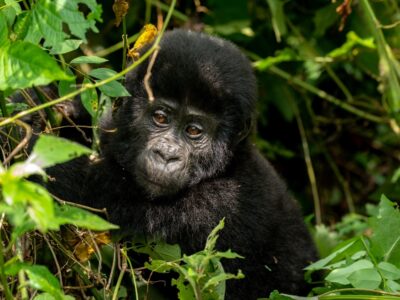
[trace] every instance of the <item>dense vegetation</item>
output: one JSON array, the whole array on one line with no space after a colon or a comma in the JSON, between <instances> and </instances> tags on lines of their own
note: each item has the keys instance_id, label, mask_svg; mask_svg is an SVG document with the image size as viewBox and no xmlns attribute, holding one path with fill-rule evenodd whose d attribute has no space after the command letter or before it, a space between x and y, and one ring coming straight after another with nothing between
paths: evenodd
<instances>
[{"instance_id":1,"label":"dense vegetation","mask_svg":"<svg viewBox=\"0 0 400 300\"><path fill-rule=\"evenodd\" d=\"M0 298L40 299L107 298L113 299L149 295L148 299L164 299L146 278L154 273L177 272L173 284L179 288L179 299L223 299L225 280L240 280L241 273L234 275L214 271L222 259L238 259L239 254L215 251L219 230L223 230L223 222L211 233L203 251L184 256L178 246L139 238L125 243L112 242L108 233L115 226L102 219L103 213L54 199L44 188L26 179L33 175L46 179L44 168L98 150L99 119L105 110L118 105L118 98L129 94L123 86L124 74L138 65L150 52L134 62L126 55L144 24L153 23L158 27L160 37L165 29L184 27L219 35L235 42L252 61L259 81L259 120L253 140L278 169L303 207L322 259L307 267L307 279L323 277L314 284L309 296L321 299L400 299L400 212L396 203L399 199L400 123L400 8L397 0L284 1L278 0L231 1L227 0L191 1L127 1L63 0L0 0L0 134L2 164L0 168ZM82 102L84 109L77 118L68 113L73 100ZM31 140L39 130L44 132L30 152ZM278 291L268 296L272 299L292 299ZM137 258L145 255L152 257L146 264L137 266ZM56 135L73 138L85 146L62 139Z\"/></svg>"}]
</instances>

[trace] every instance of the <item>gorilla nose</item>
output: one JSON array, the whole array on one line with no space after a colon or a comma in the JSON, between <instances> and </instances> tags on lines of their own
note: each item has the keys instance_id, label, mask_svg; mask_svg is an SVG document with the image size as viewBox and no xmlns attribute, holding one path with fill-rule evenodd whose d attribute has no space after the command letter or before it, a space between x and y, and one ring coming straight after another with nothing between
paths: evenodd
<instances>
[{"instance_id":1,"label":"gorilla nose","mask_svg":"<svg viewBox=\"0 0 400 300\"><path fill-rule=\"evenodd\" d=\"M176 162L180 161L180 158L175 151L170 151L159 149L153 149L153 151L156 157L160 159L167 164Z\"/></svg>"}]
</instances>

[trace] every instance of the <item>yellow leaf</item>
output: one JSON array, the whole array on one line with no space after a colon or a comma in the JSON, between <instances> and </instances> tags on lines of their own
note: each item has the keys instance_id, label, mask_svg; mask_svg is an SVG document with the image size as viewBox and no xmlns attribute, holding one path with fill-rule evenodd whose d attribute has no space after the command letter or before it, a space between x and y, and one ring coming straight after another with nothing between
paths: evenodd
<instances>
[{"instance_id":1,"label":"yellow leaf","mask_svg":"<svg viewBox=\"0 0 400 300\"><path fill-rule=\"evenodd\" d=\"M128 55L129 56L135 59L139 58L140 54L139 55L139 50L144 46L152 42L155 38L158 32L157 28L153 25L152 24L148 24L143 27L142 32L136 41L132 49L129 50Z\"/></svg>"}]
</instances>

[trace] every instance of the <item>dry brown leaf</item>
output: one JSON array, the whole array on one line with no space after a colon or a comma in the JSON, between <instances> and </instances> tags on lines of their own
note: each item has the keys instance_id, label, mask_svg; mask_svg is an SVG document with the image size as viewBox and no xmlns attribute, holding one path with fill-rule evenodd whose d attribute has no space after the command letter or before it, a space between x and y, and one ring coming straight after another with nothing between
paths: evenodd
<instances>
[{"instance_id":1,"label":"dry brown leaf","mask_svg":"<svg viewBox=\"0 0 400 300\"><path fill-rule=\"evenodd\" d=\"M127 13L129 9L129 2L126 0L115 0L113 6L112 6L114 13L116 17L115 24L116 27L119 27L120 23L121 23L123 18Z\"/></svg>"}]
</instances>

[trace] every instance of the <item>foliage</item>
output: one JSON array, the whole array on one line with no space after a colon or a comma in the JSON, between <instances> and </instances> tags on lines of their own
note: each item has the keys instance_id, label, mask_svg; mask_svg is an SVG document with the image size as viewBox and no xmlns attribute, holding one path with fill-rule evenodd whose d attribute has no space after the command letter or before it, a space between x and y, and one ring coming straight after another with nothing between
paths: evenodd
<instances>
[{"instance_id":1,"label":"foliage","mask_svg":"<svg viewBox=\"0 0 400 300\"><path fill-rule=\"evenodd\" d=\"M93 153L88 149L55 136L72 136L68 128L72 126L74 139L98 151L99 121L104 112L119 105L118 98L130 95L123 84L125 74L149 55L154 49L129 65L127 60L128 46L137 39L142 25L159 20L158 29L186 26L222 36L236 43L253 62L259 82L259 119L254 141L284 176L308 214L313 214L317 225L311 227L322 259L307 267L308 279L323 273L323 282L316 282L309 299L399 299L400 285L400 213L395 203L399 201L400 68L398 63L400 45L399 6L398 1L286 1L278 0L231 1L227 0L181 1L172 12L176 1L130 1L130 8L125 1L0 0L0 134L2 164L0 168L0 283L6 299L71 299L78 294L91 295L97 299L126 297L130 292L138 298L164 299L150 278L176 272L173 284L179 289L179 299L223 299L226 280L243 277L223 272L223 259L240 259L239 255L229 251L221 252L215 249L218 233L223 228L223 222L210 234L204 250L190 255L182 254L178 245L169 245L152 237L137 237L128 245L110 242L109 234L103 231L116 228L89 210L57 201L36 181L48 179L44 169L73 158ZM76 116L68 110L74 101L81 102L84 111ZM269 299L302 299L274 291ZM32 132L44 132L30 152ZM120 15L113 15L113 5L120 6ZM85 286L76 293L66 286ZM82 115L86 116L85 124L76 124ZM23 100L10 101L12 93ZM35 120L38 115L41 120L40 127ZM163 23L162 16L169 11Z\"/></svg>"}]
</instances>

